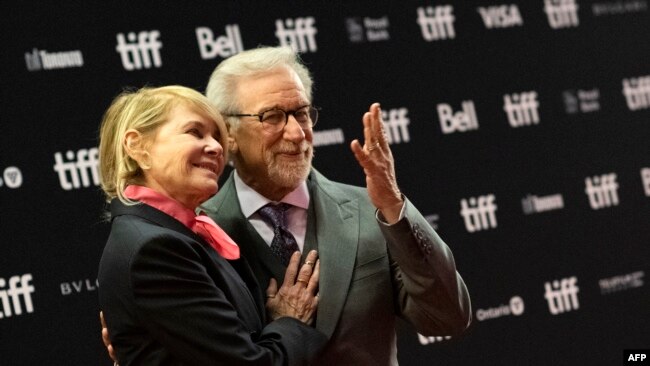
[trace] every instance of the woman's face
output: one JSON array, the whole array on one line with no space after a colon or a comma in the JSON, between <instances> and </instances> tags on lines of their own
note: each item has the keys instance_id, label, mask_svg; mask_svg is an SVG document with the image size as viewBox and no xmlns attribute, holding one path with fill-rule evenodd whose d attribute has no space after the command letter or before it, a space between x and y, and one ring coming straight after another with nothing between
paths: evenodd
<instances>
[{"instance_id":1,"label":"woman's face","mask_svg":"<svg viewBox=\"0 0 650 366\"><path fill-rule=\"evenodd\" d=\"M146 186L180 202L188 208L194 209L201 203L216 193L218 189L218 179L224 168L223 148L219 143L219 129L214 121L195 112L185 105L179 104L171 109L167 121L160 126L149 149L150 159L150 169L144 170L145 182Z\"/></svg>"}]
</instances>

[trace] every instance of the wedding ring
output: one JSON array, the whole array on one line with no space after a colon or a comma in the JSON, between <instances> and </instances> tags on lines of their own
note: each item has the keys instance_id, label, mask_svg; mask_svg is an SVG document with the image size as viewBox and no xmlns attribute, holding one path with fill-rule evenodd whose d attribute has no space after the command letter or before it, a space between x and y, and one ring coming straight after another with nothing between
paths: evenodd
<instances>
[{"instance_id":1,"label":"wedding ring","mask_svg":"<svg viewBox=\"0 0 650 366\"><path fill-rule=\"evenodd\" d=\"M305 283L303 284L307 285L307 281L305 280L300 279L296 280L296 283Z\"/></svg>"},{"instance_id":2,"label":"wedding ring","mask_svg":"<svg viewBox=\"0 0 650 366\"><path fill-rule=\"evenodd\" d=\"M378 148L380 143L376 142L375 143L367 147L367 149L369 152L374 150Z\"/></svg>"},{"instance_id":3,"label":"wedding ring","mask_svg":"<svg viewBox=\"0 0 650 366\"><path fill-rule=\"evenodd\" d=\"M314 262L312 261L307 260L306 262L305 260L305 264L308 265L312 266L313 268Z\"/></svg>"},{"instance_id":4,"label":"wedding ring","mask_svg":"<svg viewBox=\"0 0 650 366\"><path fill-rule=\"evenodd\" d=\"M267 295L267 298L274 298L277 296L275 295Z\"/></svg>"}]
</instances>

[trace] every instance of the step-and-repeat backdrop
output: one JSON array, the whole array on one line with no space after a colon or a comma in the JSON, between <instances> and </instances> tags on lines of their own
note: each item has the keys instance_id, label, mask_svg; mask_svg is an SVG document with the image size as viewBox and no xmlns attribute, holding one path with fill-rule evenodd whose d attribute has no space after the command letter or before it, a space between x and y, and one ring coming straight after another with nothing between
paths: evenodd
<instances>
[{"instance_id":1,"label":"step-and-repeat backdrop","mask_svg":"<svg viewBox=\"0 0 650 366\"><path fill-rule=\"evenodd\" d=\"M5 1L0 6L0 93L0 365L111 365L100 341L96 278L98 262L108 232L97 174L97 125L113 97L127 86L182 84L203 91L212 69L225 58L258 45L291 45L299 50L315 77L315 104L323 108L315 137L317 168L332 179L363 186L365 180L348 147L351 139L362 137L361 116L373 101L381 102L401 189L423 212L452 249L472 297L474 324L460 337L422 337L405 324L399 326L399 357L402 365L620 365L625 349L650 348L650 295L647 274L650 269L650 11L649 0L419 1L363 1L175 1L114 3L94 1L41 2Z\"/></svg>"}]
</instances>

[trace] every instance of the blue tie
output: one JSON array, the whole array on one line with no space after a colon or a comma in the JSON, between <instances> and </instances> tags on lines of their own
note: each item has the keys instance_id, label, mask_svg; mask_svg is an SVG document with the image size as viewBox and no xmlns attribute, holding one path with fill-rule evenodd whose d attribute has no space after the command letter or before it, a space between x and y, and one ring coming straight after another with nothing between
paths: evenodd
<instances>
[{"instance_id":1,"label":"blue tie","mask_svg":"<svg viewBox=\"0 0 650 366\"><path fill-rule=\"evenodd\" d=\"M286 212L291 206L290 204L282 203L276 205L270 203L263 207L258 211L263 219L269 224L273 226L274 234L271 244L270 249L281 261L283 265L287 266L291 257L294 252L300 250L293 235L288 230L286 223Z\"/></svg>"}]
</instances>

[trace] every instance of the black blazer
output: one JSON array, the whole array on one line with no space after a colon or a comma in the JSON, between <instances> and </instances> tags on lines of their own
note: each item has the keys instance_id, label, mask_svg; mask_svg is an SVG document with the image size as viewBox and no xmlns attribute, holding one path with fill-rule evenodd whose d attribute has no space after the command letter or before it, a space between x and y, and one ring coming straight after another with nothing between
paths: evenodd
<instances>
[{"instance_id":1,"label":"black blazer","mask_svg":"<svg viewBox=\"0 0 650 366\"><path fill-rule=\"evenodd\" d=\"M200 237L172 217L146 204L126 206L116 199L111 204L112 228L99 265L99 299L120 365L300 365L309 363L324 346L327 339L323 334L293 318L285 317L266 324L263 294L244 258L233 261L225 260Z\"/></svg>"}]
</instances>

